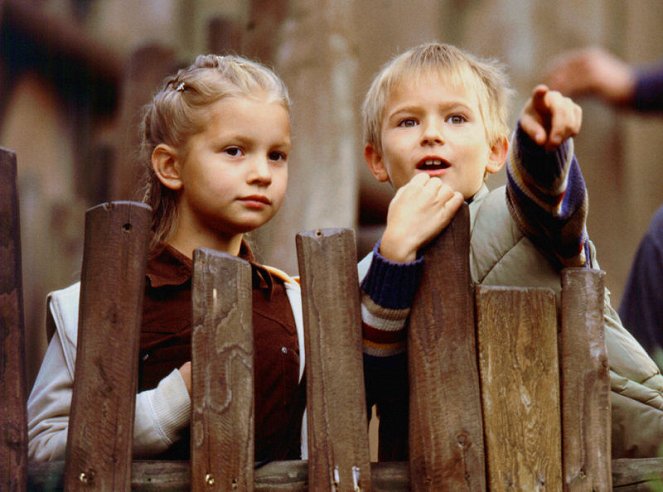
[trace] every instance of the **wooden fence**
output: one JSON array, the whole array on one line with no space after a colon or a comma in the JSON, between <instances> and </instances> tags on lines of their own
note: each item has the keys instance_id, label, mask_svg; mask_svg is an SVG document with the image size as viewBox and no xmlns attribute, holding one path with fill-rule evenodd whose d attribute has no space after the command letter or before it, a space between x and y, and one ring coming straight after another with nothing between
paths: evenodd
<instances>
[{"instance_id":1,"label":"wooden fence","mask_svg":"<svg viewBox=\"0 0 663 492\"><path fill-rule=\"evenodd\" d=\"M302 283L307 373L308 461L272 462L255 470L253 432L253 357L250 266L243 260L210 250L197 250L194 256L193 303L193 374L191 462L132 461L131 450L136 385L137 349L143 295L149 208L133 202L112 202L89 209L86 221L76 373L65 462L27 464L27 445L19 230L15 154L0 148L0 429L0 490L268 490L364 491L373 490L644 490L663 474L663 460L610 460L609 376L603 333L603 273L578 268L563 271L560 310L552 290L473 286L469 274L469 212L465 206L451 225L427 250L426 269L412 309L409 332L410 418L410 463L371 463L365 412L360 329L361 321L354 236L351 230L325 229L297 235L297 249ZM104 283L105 289L88 287Z\"/></svg>"}]
</instances>

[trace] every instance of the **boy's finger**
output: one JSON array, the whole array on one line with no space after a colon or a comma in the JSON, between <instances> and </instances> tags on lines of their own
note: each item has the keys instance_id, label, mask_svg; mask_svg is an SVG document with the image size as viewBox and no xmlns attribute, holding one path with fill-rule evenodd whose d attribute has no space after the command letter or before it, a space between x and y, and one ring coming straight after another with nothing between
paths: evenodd
<instances>
[{"instance_id":1,"label":"boy's finger","mask_svg":"<svg viewBox=\"0 0 663 492\"><path fill-rule=\"evenodd\" d=\"M558 146L562 141L565 138L568 127L569 119L569 115L562 111L556 111L552 113L550 130L548 142L549 146Z\"/></svg>"},{"instance_id":2,"label":"boy's finger","mask_svg":"<svg viewBox=\"0 0 663 492\"><path fill-rule=\"evenodd\" d=\"M533 141L539 145L543 145L545 143L547 134L545 129L541 123L534 118L528 115L524 115L521 119L520 124L522 129Z\"/></svg>"},{"instance_id":3,"label":"boy's finger","mask_svg":"<svg viewBox=\"0 0 663 492\"><path fill-rule=\"evenodd\" d=\"M547 86L543 84L538 84L534 89L532 93L532 104L535 111L540 114L546 114L550 112L550 104L548 100L548 94L550 94L550 90Z\"/></svg>"},{"instance_id":4,"label":"boy's finger","mask_svg":"<svg viewBox=\"0 0 663 492\"><path fill-rule=\"evenodd\" d=\"M558 104L558 108L552 115L550 137L550 144L554 146L560 145L564 140L579 133L582 119L582 112L581 108L570 100L563 100Z\"/></svg>"},{"instance_id":5,"label":"boy's finger","mask_svg":"<svg viewBox=\"0 0 663 492\"><path fill-rule=\"evenodd\" d=\"M447 200L446 205L452 210L453 210L459 207L464 202L464 198L462 194L458 191L454 191L451 197Z\"/></svg>"},{"instance_id":6,"label":"boy's finger","mask_svg":"<svg viewBox=\"0 0 663 492\"><path fill-rule=\"evenodd\" d=\"M421 172L417 173L411 178L410 183L414 185L421 186L423 186L426 182L430 180L430 176L426 173L422 173Z\"/></svg>"}]
</instances>

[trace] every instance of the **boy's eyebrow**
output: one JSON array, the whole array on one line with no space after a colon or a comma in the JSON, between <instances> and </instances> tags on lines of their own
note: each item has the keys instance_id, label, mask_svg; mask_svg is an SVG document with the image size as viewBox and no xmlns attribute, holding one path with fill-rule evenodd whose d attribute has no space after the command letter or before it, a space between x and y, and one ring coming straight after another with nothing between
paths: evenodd
<instances>
[{"instance_id":1,"label":"boy's eyebrow","mask_svg":"<svg viewBox=\"0 0 663 492\"><path fill-rule=\"evenodd\" d=\"M402 106L397 106L391 110L386 114L387 118L391 118L398 115L402 113L416 113L422 111L422 106L418 104L406 104ZM448 110L457 108L462 109L469 111L473 111L472 107L468 103L458 100L453 100L438 105L440 109L448 111Z\"/></svg>"}]
</instances>

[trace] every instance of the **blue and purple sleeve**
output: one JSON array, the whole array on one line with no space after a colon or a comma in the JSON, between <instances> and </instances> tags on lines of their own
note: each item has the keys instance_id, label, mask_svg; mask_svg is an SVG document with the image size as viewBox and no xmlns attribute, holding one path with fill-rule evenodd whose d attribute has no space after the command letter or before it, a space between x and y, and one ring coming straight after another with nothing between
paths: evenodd
<instances>
[{"instance_id":1,"label":"blue and purple sleeve","mask_svg":"<svg viewBox=\"0 0 663 492\"><path fill-rule=\"evenodd\" d=\"M588 266L589 252L589 244L586 229L587 206L588 202L586 186L578 163L573 151L573 140L568 139L554 151L547 151L530 139L519 125L513 137L512 149L507 166L507 201L511 213L522 232L559 268L569 267Z\"/></svg>"}]
</instances>

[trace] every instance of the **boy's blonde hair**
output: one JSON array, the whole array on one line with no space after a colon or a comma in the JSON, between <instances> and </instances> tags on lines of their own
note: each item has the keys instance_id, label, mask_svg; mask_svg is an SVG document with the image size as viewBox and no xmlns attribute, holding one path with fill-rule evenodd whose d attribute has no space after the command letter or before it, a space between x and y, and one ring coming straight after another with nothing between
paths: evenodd
<instances>
[{"instance_id":1,"label":"boy's blonde hair","mask_svg":"<svg viewBox=\"0 0 663 492\"><path fill-rule=\"evenodd\" d=\"M365 144L370 144L381 153L381 128L385 107L393 89L403 82L432 74L443 75L452 85L469 87L477 94L480 108L485 124L489 144L494 144L498 138L508 136L509 132L508 118L510 101L512 93L503 65L494 59L482 59L451 45L433 42L419 45L399 55L388 62L374 78L365 98L362 109L364 140Z\"/></svg>"},{"instance_id":2,"label":"boy's blonde hair","mask_svg":"<svg viewBox=\"0 0 663 492\"><path fill-rule=\"evenodd\" d=\"M192 65L165 79L162 86L144 109L141 131L140 159L144 167L143 201L152 207L152 232L151 249L168 237L174 227L176 215L176 193L163 185L154 172L151 162L152 153L157 146L163 143L185 153L189 138L204 130L210 105L226 97L237 97L268 96L289 110L290 101L286 85L272 70L258 63L239 56L210 55L199 55Z\"/></svg>"}]
</instances>

